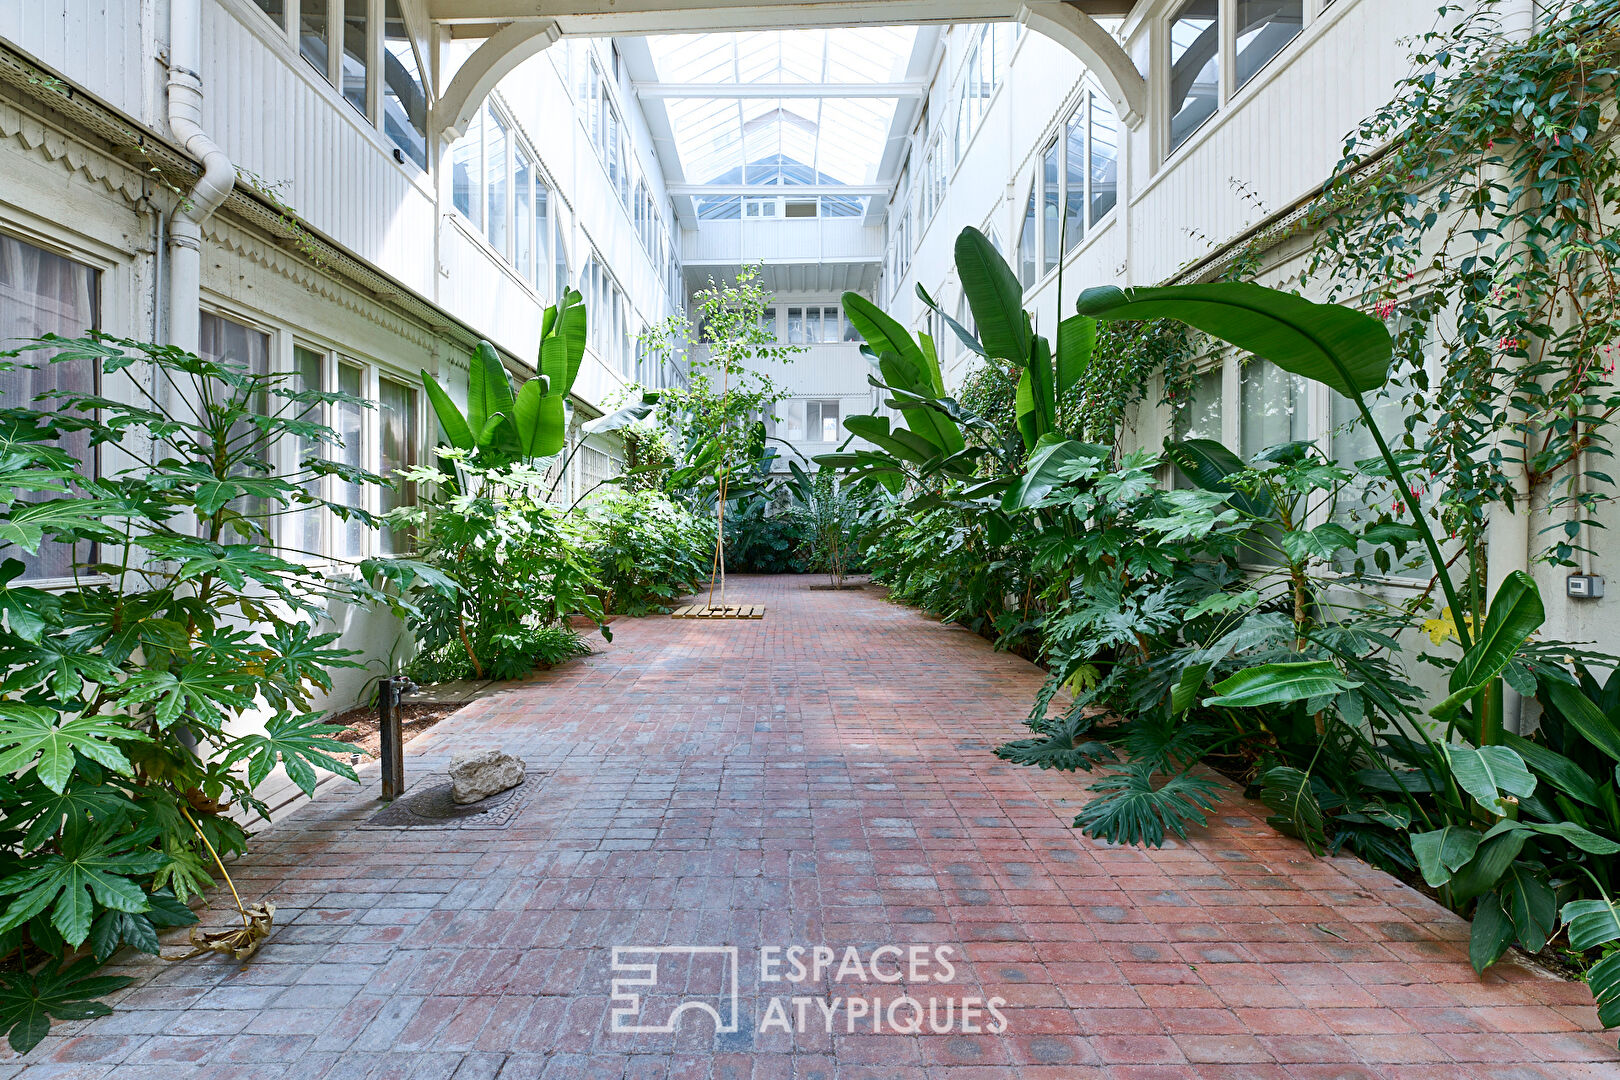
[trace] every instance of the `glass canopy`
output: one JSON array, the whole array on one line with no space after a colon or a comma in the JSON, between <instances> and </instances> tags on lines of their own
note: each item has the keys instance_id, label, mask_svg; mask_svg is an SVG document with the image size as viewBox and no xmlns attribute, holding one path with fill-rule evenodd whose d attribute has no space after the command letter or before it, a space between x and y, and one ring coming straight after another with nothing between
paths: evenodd
<instances>
[{"instance_id":1,"label":"glass canopy","mask_svg":"<svg viewBox=\"0 0 1620 1080\"><path fill-rule=\"evenodd\" d=\"M903 79L918 31L913 26L661 36L647 39L686 183L758 187L868 185L879 182L879 169L900 95L882 96L881 85ZM804 96L762 97L726 89L748 84L803 84ZM699 198L700 204L709 199L734 204L735 192ZM855 96L841 96L840 84L851 84ZM839 201L854 204L856 197L844 196Z\"/></svg>"}]
</instances>

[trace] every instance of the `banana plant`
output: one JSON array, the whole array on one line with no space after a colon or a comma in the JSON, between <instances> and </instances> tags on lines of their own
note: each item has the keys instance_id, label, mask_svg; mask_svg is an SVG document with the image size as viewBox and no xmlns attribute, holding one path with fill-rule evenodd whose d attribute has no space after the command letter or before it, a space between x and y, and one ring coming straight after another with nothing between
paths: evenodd
<instances>
[{"instance_id":1,"label":"banana plant","mask_svg":"<svg viewBox=\"0 0 1620 1080\"><path fill-rule=\"evenodd\" d=\"M1003 360L1020 369L1015 398L1016 422L1027 452L1032 453L1043 436L1062 430L1061 403L1079 382L1089 365L1096 341L1096 320L1081 312L1060 321L1055 349L1049 340L1033 332L1031 315L1022 308L1023 290L1015 273L983 233L969 226L955 240L955 260L962 287L979 331L978 351L989 360ZM946 317L947 322L966 342L973 339L956 321ZM923 292L923 301L943 316L944 312Z\"/></svg>"},{"instance_id":2,"label":"banana plant","mask_svg":"<svg viewBox=\"0 0 1620 1080\"><path fill-rule=\"evenodd\" d=\"M526 381L515 394L497 351L488 341L481 341L470 356L466 413L461 411L438 381L425 370L421 374L426 392L449 446L475 455L480 465L499 466L547 458L561 452L566 440L566 402L582 362L587 332L586 310L577 291L571 289L544 311L536 377Z\"/></svg>"}]
</instances>

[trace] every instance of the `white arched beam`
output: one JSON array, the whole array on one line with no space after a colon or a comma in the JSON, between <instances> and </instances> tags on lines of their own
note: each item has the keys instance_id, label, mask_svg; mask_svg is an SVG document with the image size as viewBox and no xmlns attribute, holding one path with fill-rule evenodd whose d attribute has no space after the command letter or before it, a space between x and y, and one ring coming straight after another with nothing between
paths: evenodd
<instances>
[{"instance_id":1,"label":"white arched beam","mask_svg":"<svg viewBox=\"0 0 1620 1080\"><path fill-rule=\"evenodd\" d=\"M1127 126L1135 130L1147 113L1147 83L1121 45L1089 15L1063 0L958 0L921 4L912 0L858 0L852 3L781 3L735 0L731 3L694 6L681 0L436 0L429 0L431 15L442 21L486 20L493 16L517 17L520 8L530 15L508 23L487 39L459 69L434 108L434 129L449 142L461 136L484 99L504 75L563 36L565 20L568 34L635 34L763 29L802 26L896 25L949 20L966 22L1015 18L1033 31L1053 39L1077 56L1099 81ZM553 17L537 20L532 17L537 8Z\"/></svg>"},{"instance_id":2,"label":"white arched beam","mask_svg":"<svg viewBox=\"0 0 1620 1080\"><path fill-rule=\"evenodd\" d=\"M433 108L433 130L447 142L453 142L464 134L483 101L501 80L523 62L554 44L562 35L562 29L556 21L509 23L487 38L458 69Z\"/></svg>"},{"instance_id":3,"label":"white arched beam","mask_svg":"<svg viewBox=\"0 0 1620 1080\"><path fill-rule=\"evenodd\" d=\"M1119 43L1091 17L1062 0L1024 0L1017 17L1024 26L1063 45L1079 58L1096 78L1110 98L1117 113L1129 128L1136 129L1147 115L1148 110L1146 81Z\"/></svg>"}]
</instances>

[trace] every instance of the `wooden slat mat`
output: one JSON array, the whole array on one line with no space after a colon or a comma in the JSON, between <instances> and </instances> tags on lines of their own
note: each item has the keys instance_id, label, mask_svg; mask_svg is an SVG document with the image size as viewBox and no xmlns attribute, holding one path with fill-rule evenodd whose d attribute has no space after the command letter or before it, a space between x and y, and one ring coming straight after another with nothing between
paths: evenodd
<instances>
[{"instance_id":1,"label":"wooden slat mat","mask_svg":"<svg viewBox=\"0 0 1620 1080\"><path fill-rule=\"evenodd\" d=\"M671 618L686 619L759 619L764 617L765 605L735 605L711 607L707 605L688 605L675 609L671 614Z\"/></svg>"}]
</instances>

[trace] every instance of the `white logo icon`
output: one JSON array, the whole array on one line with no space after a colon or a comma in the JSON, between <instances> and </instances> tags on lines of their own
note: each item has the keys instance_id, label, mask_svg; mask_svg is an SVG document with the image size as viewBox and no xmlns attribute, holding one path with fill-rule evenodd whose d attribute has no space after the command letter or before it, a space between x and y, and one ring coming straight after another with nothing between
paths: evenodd
<instances>
[{"instance_id":1,"label":"white logo icon","mask_svg":"<svg viewBox=\"0 0 1620 1080\"><path fill-rule=\"evenodd\" d=\"M626 976L612 979L611 996L615 1004L611 1012L611 1030L615 1033L670 1033L677 1030L682 1015L688 1011L706 1013L714 1020L716 1034L737 1033L739 1012L739 949L732 946L614 946L611 969ZM659 986L661 968L673 976L664 981L682 1000L662 1020L642 1014L645 990ZM714 984L713 992L706 994L696 988L708 981Z\"/></svg>"}]
</instances>

